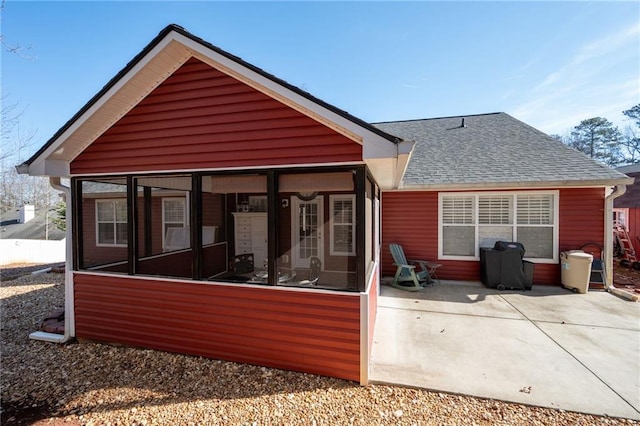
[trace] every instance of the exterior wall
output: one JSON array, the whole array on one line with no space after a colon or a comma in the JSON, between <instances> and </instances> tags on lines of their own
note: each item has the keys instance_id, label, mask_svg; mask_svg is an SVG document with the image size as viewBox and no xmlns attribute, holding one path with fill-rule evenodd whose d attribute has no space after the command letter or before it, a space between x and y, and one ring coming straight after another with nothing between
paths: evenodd
<instances>
[{"instance_id":1,"label":"exterior wall","mask_svg":"<svg viewBox=\"0 0 640 426\"><path fill-rule=\"evenodd\" d=\"M82 200L83 251L83 257L86 265L103 264L122 261L127 259L127 247L115 246L97 246L96 241L96 199L92 198L86 198ZM141 209L144 208L140 202L137 207ZM140 244L143 245L143 239ZM140 249L144 250L144 246ZM101 199L107 199L106 197Z\"/></svg>"},{"instance_id":2,"label":"exterior wall","mask_svg":"<svg viewBox=\"0 0 640 426\"><path fill-rule=\"evenodd\" d=\"M629 237L631 241L636 252L637 258L640 251L640 209L636 208L629 208L627 222L628 220L628 228Z\"/></svg>"},{"instance_id":3,"label":"exterior wall","mask_svg":"<svg viewBox=\"0 0 640 426\"><path fill-rule=\"evenodd\" d=\"M626 173L629 177L635 178L633 185L627 185L625 193L614 200L614 208L628 209L627 224L629 236L637 255L640 253L640 180L639 182L640 173L636 172Z\"/></svg>"},{"instance_id":4,"label":"exterior wall","mask_svg":"<svg viewBox=\"0 0 640 426\"><path fill-rule=\"evenodd\" d=\"M398 243L402 245L408 258L418 258L428 260L436 260L444 265L438 269L438 277L442 279L480 281L480 266L478 261L438 260L438 192L384 192L382 198L383 245L382 250L382 272L384 276L394 276L395 269L388 247L389 243ZM583 189L560 189L559 200L559 252L575 249L588 242L595 242L602 245L604 241L604 188L587 188ZM545 264L539 263L535 265L534 284L560 285L560 264Z\"/></svg>"},{"instance_id":5,"label":"exterior wall","mask_svg":"<svg viewBox=\"0 0 640 426\"><path fill-rule=\"evenodd\" d=\"M360 293L349 294L287 290L255 287L167 281L127 277L76 273L74 277L75 314L76 337L189 354L342 378L356 381L360 381Z\"/></svg>"},{"instance_id":6,"label":"exterior wall","mask_svg":"<svg viewBox=\"0 0 640 426\"><path fill-rule=\"evenodd\" d=\"M362 161L362 149L360 145L306 116L199 61L192 58L79 155L71 164L71 174L207 169L235 167Z\"/></svg>"}]
</instances>

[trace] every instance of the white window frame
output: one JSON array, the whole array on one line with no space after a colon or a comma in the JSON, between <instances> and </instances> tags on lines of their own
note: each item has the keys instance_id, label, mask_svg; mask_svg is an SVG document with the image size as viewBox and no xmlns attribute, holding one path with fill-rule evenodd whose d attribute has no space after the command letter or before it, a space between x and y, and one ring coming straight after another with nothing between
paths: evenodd
<instances>
[{"instance_id":1,"label":"white window frame","mask_svg":"<svg viewBox=\"0 0 640 426\"><path fill-rule=\"evenodd\" d=\"M127 221L122 222L117 220L117 203L127 203L127 198L118 198L116 199L95 199L95 237L96 247L127 247L127 244L117 244L117 233L116 224L121 223L127 224ZM114 236L113 243L100 242L99 229L99 223L109 223L113 224L114 228ZM115 211L113 212L114 216L113 221L105 222L107 221L99 221L99 209L98 205L102 203L113 203Z\"/></svg>"},{"instance_id":2,"label":"white window frame","mask_svg":"<svg viewBox=\"0 0 640 426\"><path fill-rule=\"evenodd\" d=\"M189 222L188 197L162 197L162 231L163 251L166 250L166 235L167 233L166 224L181 224L183 228L189 228ZM173 222L175 221L168 222L166 221L165 208L165 201L182 201L183 205L183 222Z\"/></svg>"},{"instance_id":3,"label":"white window frame","mask_svg":"<svg viewBox=\"0 0 640 426\"><path fill-rule=\"evenodd\" d=\"M553 225L539 225L545 227L553 227L553 258L529 258L525 257L526 260L536 263L542 263L555 264L559 263L559 194L560 190L548 190L546 191L506 191L484 192L439 192L438 197L438 259L447 260L479 261L479 230L481 226L487 226L479 224L478 199L481 196L511 196L513 223L509 225L495 225L498 226L512 226L513 230L514 240L517 241L517 228L520 226L539 226L537 225L523 225L517 223L517 196L530 195L551 195L553 198ZM474 197L473 211L474 219L472 224L460 225L463 226L471 226L475 227L475 252L473 256L450 255L443 254L443 226L447 224L443 224L443 199L448 196L470 196Z\"/></svg>"},{"instance_id":4,"label":"white window frame","mask_svg":"<svg viewBox=\"0 0 640 426\"><path fill-rule=\"evenodd\" d=\"M624 226L627 231L629 231L628 223L629 213L629 208L613 208L614 217L614 221L618 221L619 222ZM620 216L622 216L622 220L620 220Z\"/></svg>"},{"instance_id":5,"label":"white window frame","mask_svg":"<svg viewBox=\"0 0 640 426\"><path fill-rule=\"evenodd\" d=\"M356 244L356 198L355 194L337 194L329 196L330 212L330 256L355 256L356 252L355 250ZM352 241L352 251L348 252L336 251L334 246L335 238L335 225L351 225L352 229L351 235ZM334 219L334 201L343 201L345 200L351 201L352 205L352 219L351 223L336 223Z\"/></svg>"}]
</instances>

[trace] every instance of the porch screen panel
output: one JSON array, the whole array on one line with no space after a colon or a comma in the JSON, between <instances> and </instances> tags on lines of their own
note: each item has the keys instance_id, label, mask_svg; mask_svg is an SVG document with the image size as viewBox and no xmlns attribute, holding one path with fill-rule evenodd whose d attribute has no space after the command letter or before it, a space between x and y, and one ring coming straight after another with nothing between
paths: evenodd
<instances>
[{"instance_id":1,"label":"porch screen panel","mask_svg":"<svg viewBox=\"0 0 640 426\"><path fill-rule=\"evenodd\" d=\"M138 274L166 277L192 278L191 250L190 205L192 179L190 175L168 175L166 176L142 176L137 178L137 196L138 214L137 222L138 230Z\"/></svg>"},{"instance_id":2,"label":"porch screen panel","mask_svg":"<svg viewBox=\"0 0 640 426\"><path fill-rule=\"evenodd\" d=\"M316 288L325 288L351 290L356 288L356 217L355 172L342 170L334 172L294 173L281 172L278 177L278 212L279 238L277 242L278 255L277 264L278 285L289 286L312 286ZM365 249L365 240L360 245Z\"/></svg>"},{"instance_id":3,"label":"porch screen panel","mask_svg":"<svg viewBox=\"0 0 640 426\"><path fill-rule=\"evenodd\" d=\"M77 183L81 186L82 196L78 203L80 209L72 214L83 214L80 222L82 226L77 237L82 240L82 250L78 254L81 260L80 265L81 269L94 269L115 272L128 272L128 239L127 228L128 224L127 205L127 183L125 178L81 180Z\"/></svg>"}]
</instances>

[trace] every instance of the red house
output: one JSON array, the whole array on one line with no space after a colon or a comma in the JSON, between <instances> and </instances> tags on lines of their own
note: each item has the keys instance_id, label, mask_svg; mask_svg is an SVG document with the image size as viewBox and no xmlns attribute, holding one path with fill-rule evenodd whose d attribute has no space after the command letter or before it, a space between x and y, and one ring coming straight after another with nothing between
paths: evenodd
<instances>
[{"instance_id":1,"label":"red house","mask_svg":"<svg viewBox=\"0 0 640 426\"><path fill-rule=\"evenodd\" d=\"M617 168L616 170L627 175L634 180L633 184L627 186L624 194L615 199L613 212L615 220L622 224L628 232L629 239L638 257L640 249L640 182L637 181L637 177L640 176L640 164L635 164Z\"/></svg>"},{"instance_id":2,"label":"red house","mask_svg":"<svg viewBox=\"0 0 640 426\"><path fill-rule=\"evenodd\" d=\"M611 214L611 188L630 183L626 176L596 163L504 113L374 124L367 123L192 35L180 27L170 25L168 26L18 170L24 173L51 177L52 185L67 192L69 245L66 290L66 336L39 336L57 341L72 337L125 344L333 376L366 383L380 277L394 272L387 246L389 242L400 242L409 256L427 257L445 265L437 271L441 279L479 280L478 248L499 239L523 241L529 259L536 263L534 283L559 285L559 252L592 240L605 244L605 216ZM61 185L61 177L71 177L70 189Z\"/></svg>"}]
</instances>

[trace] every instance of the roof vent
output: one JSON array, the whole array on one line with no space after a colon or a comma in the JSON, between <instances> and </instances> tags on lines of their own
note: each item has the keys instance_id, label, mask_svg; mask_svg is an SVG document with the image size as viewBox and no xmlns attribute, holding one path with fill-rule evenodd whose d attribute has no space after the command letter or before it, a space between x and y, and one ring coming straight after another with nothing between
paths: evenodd
<instances>
[{"instance_id":1,"label":"roof vent","mask_svg":"<svg viewBox=\"0 0 640 426\"><path fill-rule=\"evenodd\" d=\"M463 116L461 123L460 128L464 128L466 127L465 123L465 119Z\"/></svg>"}]
</instances>

